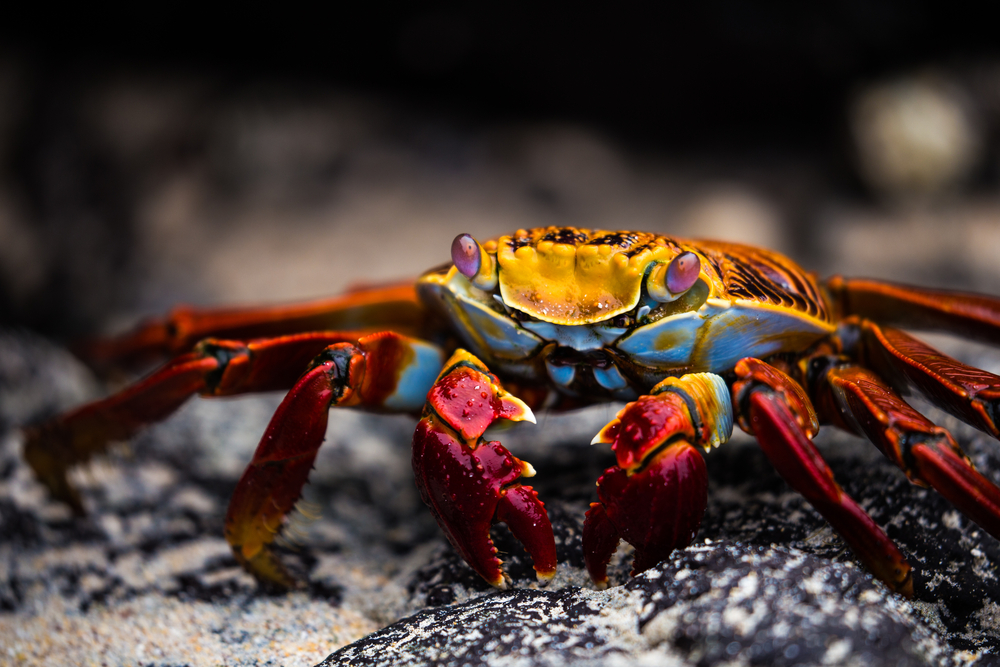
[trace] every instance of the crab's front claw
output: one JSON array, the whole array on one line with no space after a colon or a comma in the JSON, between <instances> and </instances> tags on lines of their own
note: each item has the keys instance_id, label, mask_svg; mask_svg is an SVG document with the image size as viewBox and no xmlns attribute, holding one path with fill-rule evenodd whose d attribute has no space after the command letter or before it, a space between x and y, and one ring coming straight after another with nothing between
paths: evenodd
<instances>
[{"instance_id":1,"label":"crab's front claw","mask_svg":"<svg viewBox=\"0 0 1000 667\"><path fill-rule=\"evenodd\" d=\"M485 442L481 435L494 420L501 418L516 421L535 421L531 411L524 403L504 390L497 379L472 355L459 349L448 363L428 395L427 406L414 434L412 460L418 489L451 543L471 567L493 586L505 589L509 580L503 571L488 531L495 522L504 522L531 555L538 578L544 582L554 575L556 567L555 543L552 528L543 505L532 488L521 484L520 478L535 475L531 465L515 457L498 442Z\"/></svg>"},{"instance_id":2,"label":"crab's front claw","mask_svg":"<svg viewBox=\"0 0 1000 667\"><path fill-rule=\"evenodd\" d=\"M707 475L704 459L690 443L702 440L692 421L685 398L679 393L666 392L653 396L645 396L627 406L595 439L595 443L612 443L619 464L607 469L597 483L599 502L592 504L584 522L583 543L586 566L594 583L601 589L607 586L607 566L618 545L619 539L623 539L635 548L632 576L645 571L670 554L674 549L687 546L694 538L707 505Z\"/></svg>"}]
</instances>

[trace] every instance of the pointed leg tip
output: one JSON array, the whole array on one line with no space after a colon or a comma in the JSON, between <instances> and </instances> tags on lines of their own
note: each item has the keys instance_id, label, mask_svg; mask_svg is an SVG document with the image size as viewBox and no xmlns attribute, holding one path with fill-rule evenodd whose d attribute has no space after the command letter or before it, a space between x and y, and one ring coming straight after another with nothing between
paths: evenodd
<instances>
[{"instance_id":1,"label":"pointed leg tip","mask_svg":"<svg viewBox=\"0 0 1000 667\"><path fill-rule=\"evenodd\" d=\"M609 582L606 577L601 580L593 580L594 589L600 591L606 590L608 588Z\"/></svg>"},{"instance_id":2,"label":"pointed leg tip","mask_svg":"<svg viewBox=\"0 0 1000 667\"><path fill-rule=\"evenodd\" d=\"M540 584L547 584L552 581L555 576L556 572L556 568L540 570L536 568L536 578Z\"/></svg>"},{"instance_id":3,"label":"pointed leg tip","mask_svg":"<svg viewBox=\"0 0 1000 667\"><path fill-rule=\"evenodd\" d=\"M299 581L292 576L281 562L277 555L266 546L256 550L252 557L244 557L244 550L238 546L232 546L235 558L258 582L263 587L278 590L291 590L303 587L304 583Z\"/></svg>"}]
</instances>

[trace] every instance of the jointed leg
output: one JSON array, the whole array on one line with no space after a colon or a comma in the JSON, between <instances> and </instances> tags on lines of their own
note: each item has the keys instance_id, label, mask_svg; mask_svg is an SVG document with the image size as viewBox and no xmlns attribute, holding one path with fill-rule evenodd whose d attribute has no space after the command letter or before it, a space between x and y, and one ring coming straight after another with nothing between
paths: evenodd
<instances>
[{"instance_id":1,"label":"jointed leg","mask_svg":"<svg viewBox=\"0 0 1000 667\"><path fill-rule=\"evenodd\" d=\"M165 318L148 320L132 331L120 336L86 342L76 350L84 360L98 367L121 365L138 366L190 351L196 343L208 337L243 340L283 336L313 331L378 330L392 330L402 334L420 335L426 315L412 284L386 287L359 289L339 297L312 302L283 306L215 309L176 308Z\"/></svg>"},{"instance_id":2,"label":"jointed leg","mask_svg":"<svg viewBox=\"0 0 1000 667\"><path fill-rule=\"evenodd\" d=\"M872 371L855 366L833 366L826 374L825 383L817 388L817 402L824 420L865 435L914 482L933 487L961 511L992 535L1000 539L1000 490L976 471L948 432L932 423L906 403Z\"/></svg>"},{"instance_id":3,"label":"jointed leg","mask_svg":"<svg viewBox=\"0 0 1000 667\"><path fill-rule=\"evenodd\" d=\"M217 396L290 388L313 357L332 344L341 343L358 344L364 349L375 349L387 335L359 336L353 333L322 332L249 342L214 340L203 341L192 352L179 357L152 374L108 398L86 405L26 431L25 458L55 498L67 503L79 514L83 511L79 497L66 478L67 469L105 451L109 443L129 438L145 425L164 419L194 394ZM440 356L436 349L412 340L388 334L420 350L430 349ZM383 382L391 384L395 375L387 373Z\"/></svg>"},{"instance_id":4,"label":"jointed leg","mask_svg":"<svg viewBox=\"0 0 1000 667\"><path fill-rule=\"evenodd\" d=\"M854 315L905 328L948 331L990 343L1000 343L1000 299L984 295L922 288L871 280L833 277L825 285L842 317Z\"/></svg>"},{"instance_id":5,"label":"jointed leg","mask_svg":"<svg viewBox=\"0 0 1000 667\"><path fill-rule=\"evenodd\" d=\"M798 492L803 495L846 541L852 550L870 571L896 591L912 597L912 583L910 567L896 546L871 518L835 481L832 472L809 438L816 433L816 417L806 396L799 385L770 365L755 359L744 359L735 367L739 381L733 387L734 401L737 405L741 428L756 435L762 449L781 476Z\"/></svg>"},{"instance_id":6,"label":"jointed leg","mask_svg":"<svg viewBox=\"0 0 1000 667\"><path fill-rule=\"evenodd\" d=\"M386 332L360 337L356 343L337 343L326 348L316 357L285 397L268 426L230 501L225 523L225 533L236 557L257 579L289 587L294 582L269 547L300 494L324 437L330 408L355 406L377 411L414 412L420 408L441 366L442 355L439 349L423 342Z\"/></svg>"},{"instance_id":7,"label":"jointed leg","mask_svg":"<svg viewBox=\"0 0 1000 667\"><path fill-rule=\"evenodd\" d=\"M997 423L1000 418L1000 376L958 362L903 332L892 328L882 328L868 320L860 323L864 363L901 392L909 385L915 387L925 396L939 407L995 437L1000 437Z\"/></svg>"}]
</instances>

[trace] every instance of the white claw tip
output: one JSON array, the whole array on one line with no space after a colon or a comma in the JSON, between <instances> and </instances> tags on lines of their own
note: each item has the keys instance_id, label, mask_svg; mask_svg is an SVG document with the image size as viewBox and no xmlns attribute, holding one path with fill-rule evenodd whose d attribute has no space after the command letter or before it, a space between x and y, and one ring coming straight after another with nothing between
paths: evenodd
<instances>
[{"instance_id":1,"label":"white claw tip","mask_svg":"<svg viewBox=\"0 0 1000 667\"><path fill-rule=\"evenodd\" d=\"M537 424L536 419L531 409L525 404L524 409L523 421L529 422L533 424Z\"/></svg>"},{"instance_id":2,"label":"white claw tip","mask_svg":"<svg viewBox=\"0 0 1000 667\"><path fill-rule=\"evenodd\" d=\"M501 400L507 408L506 412L507 414L506 419L515 422L526 421L537 425L536 419L531 409L520 399L515 396L504 391L501 395Z\"/></svg>"},{"instance_id":3,"label":"white claw tip","mask_svg":"<svg viewBox=\"0 0 1000 667\"><path fill-rule=\"evenodd\" d=\"M613 444L615 439L608 439L605 435L606 429L603 429L595 435L590 444L592 445L605 444Z\"/></svg>"}]
</instances>

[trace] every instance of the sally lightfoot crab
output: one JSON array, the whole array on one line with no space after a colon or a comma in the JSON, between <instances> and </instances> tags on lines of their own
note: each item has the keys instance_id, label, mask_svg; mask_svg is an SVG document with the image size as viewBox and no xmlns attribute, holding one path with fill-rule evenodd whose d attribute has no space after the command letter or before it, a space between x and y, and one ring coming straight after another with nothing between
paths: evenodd
<instances>
[{"instance_id":1,"label":"sally lightfoot crab","mask_svg":"<svg viewBox=\"0 0 1000 667\"><path fill-rule=\"evenodd\" d=\"M526 480L535 474L531 466L482 436L495 420L534 421L532 408L559 410L606 400L630 401L593 441L611 445L616 461L597 481L597 496L584 521L585 563L596 586L607 585L607 565L622 538L635 547L634 575L692 541L707 505L707 478L702 452L727 442L734 423L755 436L775 469L825 517L870 571L898 592L912 594L910 567L889 537L840 487L810 439L824 423L866 436L915 483L932 487L994 537L1000 537L1000 490L976 472L951 435L908 406L899 392L915 390L942 408L997 438L1000 377L950 359L895 327L944 330L994 343L1000 342L1000 299L839 277L821 283L786 258L768 250L714 241L687 241L649 233L555 227L525 230L481 244L466 234L454 239L451 263L408 285L357 290L339 298L296 306L203 311L181 308L124 336L85 345L81 354L95 366L140 364L167 355L173 360L130 387L26 431L25 457L52 495L82 514L82 501L67 479L67 470L171 413L193 395L220 396L279 389L287 391L231 499L224 529L236 558L261 581L286 586L295 584L270 547L306 481L325 433L329 407L420 414L412 445L412 464L421 496L458 552L488 583L501 588L509 584L489 535L491 524L503 521L530 552L539 579L551 578L556 568L555 545L546 509Z\"/></svg>"}]
</instances>

